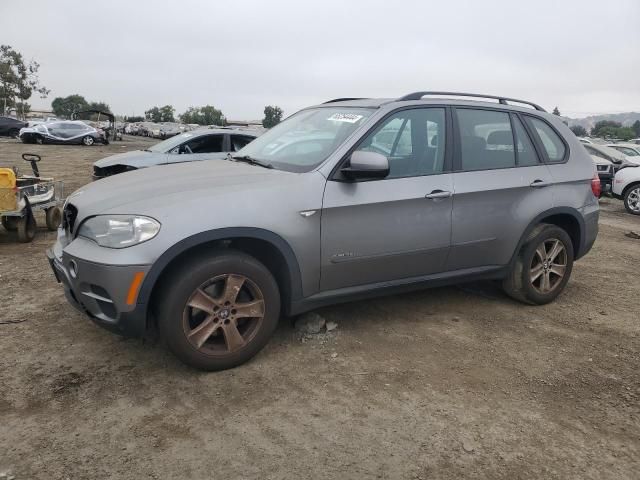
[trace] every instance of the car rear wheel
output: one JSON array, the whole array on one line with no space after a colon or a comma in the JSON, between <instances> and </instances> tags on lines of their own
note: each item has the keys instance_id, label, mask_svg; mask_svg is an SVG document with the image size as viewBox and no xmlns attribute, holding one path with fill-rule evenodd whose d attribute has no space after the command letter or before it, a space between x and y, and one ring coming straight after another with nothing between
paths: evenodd
<instances>
[{"instance_id":1,"label":"car rear wheel","mask_svg":"<svg viewBox=\"0 0 640 480\"><path fill-rule=\"evenodd\" d=\"M540 305L553 301L564 289L571 275L574 257L572 241L566 231L554 225L542 224L534 229L523 244L512 265L508 276L503 282L503 287L506 293L513 298L525 303Z\"/></svg>"},{"instance_id":2,"label":"car rear wheel","mask_svg":"<svg viewBox=\"0 0 640 480\"><path fill-rule=\"evenodd\" d=\"M624 204L627 211L632 214L636 215L640 215L640 184L635 184L627 189L624 195Z\"/></svg>"},{"instance_id":3,"label":"car rear wheel","mask_svg":"<svg viewBox=\"0 0 640 480\"><path fill-rule=\"evenodd\" d=\"M267 268L254 258L241 252L230 250L192 258L167 275L157 308L159 329L170 350L183 362L198 369L212 371L233 368L251 359L265 346L277 325L280 312L280 296L277 283Z\"/></svg>"},{"instance_id":4,"label":"car rear wheel","mask_svg":"<svg viewBox=\"0 0 640 480\"><path fill-rule=\"evenodd\" d=\"M19 130L17 129L11 129L8 131L8 135L13 138L15 138L19 136Z\"/></svg>"},{"instance_id":5,"label":"car rear wheel","mask_svg":"<svg viewBox=\"0 0 640 480\"><path fill-rule=\"evenodd\" d=\"M82 142L85 146L90 146L94 144L94 139L92 136L86 135L88 136L83 137Z\"/></svg>"},{"instance_id":6,"label":"car rear wheel","mask_svg":"<svg viewBox=\"0 0 640 480\"><path fill-rule=\"evenodd\" d=\"M28 213L22 217L18 219L17 224L17 230L18 238L19 242L24 243L28 243L32 241L35 237L36 231L36 222L34 216Z\"/></svg>"}]
</instances>

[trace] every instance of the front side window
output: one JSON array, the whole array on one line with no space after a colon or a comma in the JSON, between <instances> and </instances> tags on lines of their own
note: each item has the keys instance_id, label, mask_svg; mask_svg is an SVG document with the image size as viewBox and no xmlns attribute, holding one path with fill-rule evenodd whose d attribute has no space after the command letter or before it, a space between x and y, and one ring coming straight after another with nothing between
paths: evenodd
<instances>
[{"instance_id":1,"label":"front side window","mask_svg":"<svg viewBox=\"0 0 640 480\"><path fill-rule=\"evenodd\" d=\"M274 127L247 145L238 152L238 156L249 156L259 161L271 164L274 168L294 172L307 172L318 166L325 160L373 113L373 109L368 108L342 107L320 107L311 109L300 111Z\"/></svg>"},{"instance_id":2,"label":"front side window","mask_svg":"<svg viewBox=\"0 0 640 480\"><path fill-rule=\"evenodd\" d=\"M503 168L512 168L516 166L513 135L508 113L495 111L475 109L456 109L460 134L461 166L462 170L467 171Z\"/></svg>"},{"instance_id":3,"label":"front side window","mask_svg":"<svg viewBox=\"0 0 640 480\"><path fill-rule=\"evenodd\" d=\"M445 109L441 108L419 108L400 111L390 116L379 126L362 140L355 150L371 151L382 154L389 159L389 175L385 178L395 178L430 175L442 172L444 167Z\"/></svg>"},{"instance_id":4,"label":"front side window","mask_svg":"<svg viewBox=\"0 0 640 480\"><path fill-rule=\"evenodd\" d=\"M564 160L566 148L563 142L555 131L545 122L539 119L531 117L527 117L527 120L535 130L547 154L549 161L554 162L560 162Z\"/></svg>"},{"instance_id":5,"label":"front side window","mask_svg":"<svg viewBox=\"0 0 640 480\"><path fill-rule=\"evenodd\" d=\"M188 153L196 154L201 153L215 153L223 151L223 135L219 134L214 135L205 135L192 139L185 144L189 148L184 150Z\"/></svg>"}]
</instances>

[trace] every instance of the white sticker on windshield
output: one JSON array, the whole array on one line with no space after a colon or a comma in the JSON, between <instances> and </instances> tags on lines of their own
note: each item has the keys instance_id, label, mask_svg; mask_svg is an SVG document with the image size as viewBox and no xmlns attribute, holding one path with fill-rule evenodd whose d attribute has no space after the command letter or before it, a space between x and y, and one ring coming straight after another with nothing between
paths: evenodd
<instances>
[{"instance_id":1,"label":"white sticker on windshield","mask_svg":"<svg viewBox=\"0 0 640 480\"><path fill-rule=\"evenodd\" d=\"M351 114L347 113L336 113L327 119L333 121L351 123L357 123L364 115Z\"/></svg>"}]
</instances>

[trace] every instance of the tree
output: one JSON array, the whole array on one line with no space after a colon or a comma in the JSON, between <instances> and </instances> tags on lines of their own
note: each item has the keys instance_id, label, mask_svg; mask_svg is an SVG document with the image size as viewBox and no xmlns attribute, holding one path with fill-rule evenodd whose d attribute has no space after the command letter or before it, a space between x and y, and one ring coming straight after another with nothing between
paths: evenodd
<instances>
[{"instance_id":1,"label":"tree","mask_svg":"<svg viewBox=\"0 0 640 480\"><path fill-rule=\"evenodd\" d=\"M617 129L617 130L613 136L620 139L625 141L634 138L636 134L633 128L631 127L624 127Z\"/></svg>"},{"instance_id":2,"label":"tree","mask_svg":"<svg viewBox=\"0 0 640 480\"><path fill-rule=\"evenodd\" d=\"M640 137L640 120L636 120L633 124L631 128L633 129L636 136L636 137Z\"/></svg>"},{"instance_id":3,"label":"tree","mask_svg":"<svg viewBox=\"0 0 640 480\"><path fill-rule=\"evenodd\" d=\"M133 123L142 122L146 119L142 116L128 116L130 117L125 117L124 120L129 123Z\"/></svg>"},{"instance_id":4,"label":"tree","mask_svg":"<svg viewBox=\"0 0 640 480\"><path fill-rule=\"evenodd\" d=\"M557 106L553 109L552 113L557 116L561 116L561 114Z\"/></svg>"},{"instance_id":5,"label":"tree","mask_svg":"<svg viewBox=\"0 0 640 480\"><path fill-rule=\"evenodd\" d=\"M66 97L56 97L51 104L54 114L59 117L64 118L72 118L73 113L89 109L89 104L84 97L78 94L73 94Z\"/></svg>"},{"instance_id":6,"label":"tree","mask_svg":"<svg viewBox=\"0 0 640 480\"><path fill-rule=\"evenodd\" d=\"M26 102L34 93L38 93L41 98L45 98L50 92L47 88L40 84L39 76L38 74L40 65L35 61L25 62L21 54L8 45L0 45L0 100L2 103L2 113L6 112L7 108L16 108L23 118L27 112L28 105Z\"/></svg>"},{"instance_id":7,"label":"tree","mask_svg":"<svg viewBox=\"0 0 640 480\"><path fill-rule=\"evenodd\" d=\"M571 127L570 126L571 131L578 137L582 137L587 136L587 132L585 128L583 126L579 125L575 125Z\"/></svg>"},{"instance_id":8,"label":"tree","mask_svg":"<svg viewBox=\"0 0 640 480\"><path fill-rule=\"evenodd\" d=\"M175 110L171 105L166 105L162 107L155 106L151 108L145 112L145 118L149 121L156 123L165 122L175 122L174 116Z\"/></svg>"},{"instance_id":9,"label":"tree","mask_svg":"<svg viewBox=\"0 0 640 480\"><path fill-rule=\"evenodd\" d=\"M91 101L93 102L89 102L88 107L89 110L97 110L105 112L112 113L109 105L104 102L99 102Z\"/></svg>"},{"instance_id":10,"label":"tree","mask_svg":"<svg viewBox=\"0 0 640 480\"><path fill-rule=\"evenodd\" d=\"M265 106L264 111L264 118L261 124L266 128L271 128L276 125L282 120L283 112L281 108L277 106Z\"/></svg>"},{"instance_id":11,"label":"tree","mask_svg":"<svg viewBox=\"0 0 640 480\"><path fill-rule=\"evenodd\" d=\"M221 126L225 124L225 117L221 111L210 105L207 105L202 107L190 107L183 113L179 116L181 121L188 124L209 125L219 125Z\"/></svg>"},{"instance_id":12,"label":"tree","mask_svg":"<svg viewBox=\"0 0 640 480\"><path fill-rule=\"evenodd\" d=\"M601 137L610 136L615 136L615 131L622 127L621 123L613 121L607 120L602 120L597 122L594 126L591 131L591 136Z\"/></svg>"}]
</instances>

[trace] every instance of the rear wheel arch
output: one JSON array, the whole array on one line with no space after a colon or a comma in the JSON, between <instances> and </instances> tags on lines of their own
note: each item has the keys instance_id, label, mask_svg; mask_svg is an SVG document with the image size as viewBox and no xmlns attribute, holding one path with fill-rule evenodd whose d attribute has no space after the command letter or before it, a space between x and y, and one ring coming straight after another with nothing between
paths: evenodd
<instances>
[{"instance_id":1,"label":"rear wheel arch","mask_svg":"<svg viewBox=\"0 0 640 480\"><path fill-rule=\"evenodd\" d=\"M580 213L575 209L567 207L559 207L551 209L540 214L532 220L524 232L514 252L510 263L513 264L520 251L524 246L527 239L536 228L542 224L548 224L555 225L566 231L571 240L576 261L579 258L585 236L585 230L584 221Z\"/></svg>"},{"instance_id":2,"label":"rear wheel arch","mask_svg":"<svg viewBox=\"0 0 640 480\"><path fill-rule=\"evenodd\" d=\"M229 248L243 252L257 259L269 270L278 283L282 297L281 302L283 311L286 315L292 302L302 297L301 276L297 259L290 245L278 235L264 229L248 228L228 228L200 233L182 240L168 249L152 266L141 287L137 304L147 304L147 309L154 304L154 296L160 291L163 280L171 274L172 269L181 264L181 261L192 256L206 253L218 249Z\"/></svg>"}]
</instances>

